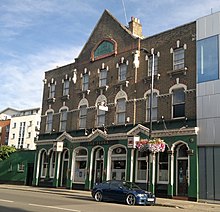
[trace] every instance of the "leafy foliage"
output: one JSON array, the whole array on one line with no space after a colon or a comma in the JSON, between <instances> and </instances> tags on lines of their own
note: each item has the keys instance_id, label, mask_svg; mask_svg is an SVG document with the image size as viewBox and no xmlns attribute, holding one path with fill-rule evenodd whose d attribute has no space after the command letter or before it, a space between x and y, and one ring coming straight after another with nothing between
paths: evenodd
<instances>
[{"instance_id":1,"label":"leafy foliage","mask_svg":"<svg viewBox=\"0 0 220 212\"><path fill-rule=\"evenodd\" d=\"M10 154L16 151L16 148L12 146L3 145L1 146L0 147L0 161L1 161L8 158Z\"/></svg>"}]
</instances>

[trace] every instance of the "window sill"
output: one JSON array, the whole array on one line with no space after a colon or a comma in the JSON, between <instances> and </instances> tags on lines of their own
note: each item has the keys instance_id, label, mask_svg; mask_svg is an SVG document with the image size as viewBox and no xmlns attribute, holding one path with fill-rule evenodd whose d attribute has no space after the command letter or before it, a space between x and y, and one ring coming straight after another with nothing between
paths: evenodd
<instances>
[{"instance_id":1,"label":"window sill","mask_svg":"<svg viewBox=\"0 0 220 212\"><path fill-rule=\"evenodd\" d=\"M172 70L167 72L168 76L169 74L171 78L173 75L183 74L181 75L186 75L186 74L188 70L188 68L186 67L181 69L176 70Z\"/></svg>"},{"instance_id":2,"label":"window sill","mask_svg":"<svg viewBox=\"0 0 220 212\"><path fill-rule=\"evenodd\" d=\"M63 100L69 100L70 98L70 96L69 95L65 95L60 98Z\"/></svg>"},{"instance_id":3,"label":"window sill","mask_svg":"<svg viewBox=\"0 0 220 212\"><path fill-rule=\"evenodd\" d=\"M90 92L89 88L88 90L83 90L79 93L85 94L89 94Z\"/></svg>"},{"instance_id":4,"label":"window sill","mask_svg":"<svg viewBox=\"0 0 220 212\"><path fill-rule=\"evenodd\" d=\"M118 81L118 83L114 86L119 87L123 86L128 87L129 83L129 81L127 80L123 80L125 81Z\"/></svg>"},{"instance_id":5,"label":"window sill","mask_svg":"<svg viewBox=\"0 0 220 212\"><path fill-rule=\"evenodd\" d=\"M144 79L145 84L146 83L152 80L152 77L150 76L146 76ZM159 80L160 78L160 74L159 73L154 75L154 80Z\"/></svg>"},{"instance_id":6,"label":"window sill","mask_svg":"<svg viewBox=\"0 0 220 212\"><path fill-rule=\"evenodd\" d=\"M56 100L56 98L48 98L47 101L49 103L54 103Z\"/></svg>"}]
</instances>

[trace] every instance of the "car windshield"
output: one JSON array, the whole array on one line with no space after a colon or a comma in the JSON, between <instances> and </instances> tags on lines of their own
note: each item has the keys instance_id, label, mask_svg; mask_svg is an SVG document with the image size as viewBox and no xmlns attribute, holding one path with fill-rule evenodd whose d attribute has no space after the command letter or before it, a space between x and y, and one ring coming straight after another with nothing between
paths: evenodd
<instances>
[{"instance_id":1,"label":"car windshield","mask_svg":"<svg viewBox=\"0 0 220 212\"><path fill-rule=\"evenodd\" d=\"M142 189L140 187L133 183L129 182L123 182L123 186L128 189Z\"/></svg>"}]
</instances>

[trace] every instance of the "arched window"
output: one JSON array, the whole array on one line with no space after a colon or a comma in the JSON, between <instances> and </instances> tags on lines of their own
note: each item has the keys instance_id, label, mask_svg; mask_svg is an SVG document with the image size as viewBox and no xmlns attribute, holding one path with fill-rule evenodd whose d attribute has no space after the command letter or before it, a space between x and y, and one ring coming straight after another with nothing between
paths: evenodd
<instances>
[{"instance_id":1,"label":"arched window","mask_svg":"<svg viewBox=\"0 0 220 212\"><path fill-rule=\"evenodd\" d=\"M157 120L158 106L158 99L159 91L154 89L153 92L152 110L152 120L155 121ZM150 115L151 109L150 105L151 97L151 92L149 91L148 90L145 94L145 98L147 99L146 104L146 121L150 121Z\"/></svg>"},{"instance_id":2,"label":"arched window","mask_svg":"<svg viewBox=\"0 0 220 212\"><path fill-rule=\"evenodd\" d=\"M50 157L50 169L49 174L50 178L54 178L55 168L55 162L56 156L56 152L52 151L51 150Z\"/></svg>"},{"instance_id":3,"label":"arched window","mask_svg":"<svg viewBox=\"0 0 220 212\"><path fill-rule=\"evenodd\" d=\"M48 157L46 151L47 150L44 150L41 155L41 177L44 178L46 177L48 168Z\"/></svg>"},{"instance_id":4,"label":"arched window","mask_svg":"<svg viewBox=\"0 0 220 212\"><path fill-rule=\"evenodd\" d=\"M173 105L172 103L173 107L172 109L173 111L173 118L176 118L185 117L185 92L184 88L176 88L178 89L173 89Z\"/></svg>"},{"instance_id":5,"label":"arched window","mask_svg":"<svg viewBox=\"0 0 220 212\"><path fill-rule=\"evenodd\" d=\"M84 148L78 148L74 150L75 160L74 177L74 182L83 183L85 182L87 170L87 161L88 157L87 150Z\"/></svg>"},{"instance_id":6,"label":"arched window","mask_svg":"<svg viewBox=\"0 0 220 212\"><path fill-rule=\"evenodd\" d=\"M125 124L126 107L126 99L122 98L117 100L116 112L116 116L117 124Z\"/></svg>"},{"instance_id":7,"label":"arched window","mask_svg":"<svg viewBox=\"0 0 220 212\"><path fill-rule=\"evenodd\" d=\"M146 183L147 177L147 172L148 174L147 170L148 168L146 158L147 160L147 153L145 150L144 152L138 151L137 153L136 170L136 182L141 182Z\"/></svg>"},{"instance_id":8,"label":"arched window","mask_svg":"<svg viewBox=\"0 0 220 212\"><path fill-rule=\"evenodd\" d=\"M107 103L107 99L104 95L100 95L97 99L96 101L97 113L97 121L96 119L97 123L96 121L97 126L104 126L105 124L106 111L108 110Z\"/></svg>"},{"instance_id":9,"label":"arched window","mask_svg":"<svg viewBox=\"0 0 220 212\"><path fill-rule=\"evenodd\" d=\"M66 130L67 122L67 118L68 108L66 107L64 107L60 109L60 131L65 131Z\"/></svg>"},{"instance_id":10,"label":"arched window","mask_svg":"<svg viewBox=\"0 0 220 212\"><path fill-rule=\"evenodd\" d=\"M115 98L116 110L116 123L119 124L125 124L126 108L127 94L122 90L118 92Z\"/></svg>"},{"instance_id":11,"label":"arched window","mask_svg":"<svg viewBox=\"0 0 220 212\"><path fill-rule=\"evenodd\" d=\"M126 178L126 160L127 156L126 152L126 148L122 146L115 146L117 147L113 147L111 157L111 169L110 173L111 175L111 179L120 180L125 180Z\"/></svg>"},{"instance_id":12,"label":"arched window","mask_svg":"<svg viewBox=\"0 0 220 212\"><path fill-rule=\"evenodd\" d=\"M52 132L53 117L54 111L51 109L47 111L46 114L47 118L46 119L46 127L45 131L48 132Z\"/></svg>"},{"instance_id":13,"label":"arched window","mask_svg":"<svg viewBox=\"0 0 220 212\"><path fill-rule=\"evenodd\" d=\"M81 129L85 129L86 127L87 114L88 100L85 98L81 99L81 100L78 107L79 111L79 128Z\"/></svg>"},{"instance_id":14,"label":"arched window","mask_svg":"<svg viewBox=\"0 0 220 212\"><path fill-rule=\"evenodd\" d=\"M169 175L167 174L169 174L168 159L167 146L164 152L159 152L158 155L158 183L165 184L167 184L169 179Z\"/></svg>"}]
</instances>

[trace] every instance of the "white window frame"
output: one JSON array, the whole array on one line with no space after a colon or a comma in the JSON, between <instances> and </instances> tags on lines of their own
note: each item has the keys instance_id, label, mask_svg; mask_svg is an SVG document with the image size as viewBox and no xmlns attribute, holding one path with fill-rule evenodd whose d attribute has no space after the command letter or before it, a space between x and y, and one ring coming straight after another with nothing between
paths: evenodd
<instances>
[{"instance_id":1,"label":"white window frame","mask_svg":"<svg viewBox=\"0 0 220 212\"><path fill-rule=\"evenodd\" d=\"M79 119L79 128L81 129L85 129L86 128L87 114L87 105L82 105L80 106Z\"/></svg>"},{"instance_id":2,"label":"white window frame","mask_svg":"<svg viewBox=\"0 0 220 212\"><path fill-rule=\"evenodd\" d=\"M67 123L68 109L66 108L62 109L60 111L60 131L65 131L67 126Z\"/></svg>"},{"instance_id":3,"label":"white window frame","mask_svg":"<svg viewBox=\"0 0 220 212\"><path fill-rule=\"evenodd\" d=\"M79 147L74 150L74 164L73 171L74 169L73 174L73 182L79 184L84 184L86 179L87 172L88 162L88 151L87 149L82 147ZM81 172L82 175L84 175L84 180L79 181L77 178L76 173L77 175L77 163L82 161L86 161L86 167L83 169L79 169L78 167L78 171ZM77 155L77 152L81 151L79 150L84 150L86 151L86 155Z\"/></svg>"},{"instance_id":4,"label":"white window frame","mask_svg":"<svg viewBox=\"0 0 220 212\"><path fill-rule=\"evenodd\" d=\"M113 145L109 151L111 151L110 156L111 154L110 159L110 165L109 169L110 173L110 179L112 179L112 175L115 169L112 167L112 163L115 161L119 161L117 160L121 161L119 160L125 161L126 165L125 163L125 169L122 169L122 171L120 171L125 173L125 179L122 180L126 180L127 176L126 177L128 163L127 158L127 148L125 146L119 145L115 145L114 147ZM113 151L116 149L120 148L118 149L123 149L125 150L125 154L119 154L121 153L115 154L113 154Z\"/></svg>"},{"instance_id":5,"label":"white window frame","mask_svg":"<svg viewBox=\"0 0 220 212\"><path fill-rule=\"evenodd\" d=\"M24 172L25 166L26 165L22 162L19 162L17 168L17 172Z\"/></svg>"},{"instance_id":6,"label":"white window frame","mask_svg":"<svg viewBox=\"0 0 220 212\"><path fill-rule=\"evenodd\" d=\"M152 116L152 120L155 121L157 121L158 105L158 94L155 90L153 93L152 113L152 115L156 114L155 118L154 116ZM146 109L146 121L149 122L150 120L150 105L151 97L151 93L149 93L147 94Z\"/></svg>"},{"instance_id":7,"label":"white window frame","mask_svg":"<svg viewBox=\"0 0 220 212\"><path fill-rule=\"evenodd\" d=\"M176 70L180 70L184 69L185 53L185 52L184 48L178 48L174 50L173 53L173 70L176 71Z\"/></svg>"},{"instance_id":8,"label":"white window frame","mask_svg":"<svg viewBox=\"0 0 220 212\"><path fill-rule=\"evenodd\" d=\"M46 151L44 151L42 152L41 163L41 176L40 174L41 178L46 178L48 167L47 155Z\"/></svg>"},{"instance_id":9,"label":"white window frame","mask_svg":"<svg viewBox=\"0 0 220 212\"><path fill-rule=\"evenodd\" d=\"M151 76L152 68L153 60L153 56L149 56L151 57L148 57L148 76ZM158 74L158 56L156 55L154 55L154 76Z\"/></svg>"},{"instance_id":10,"label":"white window frame","mask_svg":"<svg viewBox=\"0 0 220 212\"><path fill-rule=\"evenodd\" d=\"M119 98L118 100L117 98L116 113L116 120L117 124L122 125L120 124L125 124L126 108L126 98ZM123 121L121 122L118 121L122 118L123 118ZM119 104L122 103L123 103L123 105Z\"/></svg>"},{"instance_id":11,"label":"white window frame","mask_svg":"<svg viewBox=\"0 0 220 212\"><path fill-rule=\"evenodd\" d=\"M89 75L90 74L87 73L83 74L82 79L82 91L87 91L89 88Z\"/></svg>"},{"instance_id":12,"label":"white window frame","mask_svg":"<svg viewBox=\"0 0 220 212\"><path fill-rule=\"evenodd\" d=\"M46 132L52 132L53 118L53 113L54 112L51 111L47 112L46 123Z\"/></svg>"},{"instance_id":13,"label":"white window frame","mask_svg":"<svg viewBox=\"0 0 220 212\"><path fill-rule=\"evenodd\" d=\"M49 99L54 98L55 98L55 83L51 83L49 87Z\"/></svg>"},{"instance_id":14,"label":"white window frame","mask_svg":"<svg viewBox=\"0 0 220 212\"><path fill-rule=\"evenodd\" d=\"M160 151L158 154L157 169L158 176L157 174L157 183L160 184L168 184L169 182L170 167L169 160L169 155L167 156L168 158L166 162L162 161L164 162L160 162L160 154L168 154L165 149L165 152L161 153ZM159 177L160 173L160 165L161 163L166 164L167 164L168 167L167 172L167 180L165 181L161 181L160 179L160 175Z\"/></svg>"},{"instance_id":15,"label":"white window frame","mask_svg":"<svg viewBox=\"0 0 220 212\"><path fill-rule=\"evenodd\" d=\"M121 81L125 81L127 77L127 68L128 70L127 65L126 63L122 63L119 65L118 74L118 80Z\"/></svg>"},{"instance_id":16,"label":"white window frame","mask_svg":"<svg viewBox=\"0 0 220 212\"><path fill-rule=\"evenodd\" d=\"M70 82L67 78L65 81L64 79L63 86L63 96L65 96L69 95Z\"/></svg>"},{"instance_id":17,"label":"white window frame","mask_svg":"<svg viewBox=\"0 0 220 212\"><path fill-rule=\"evenodd\" d=\"M105 125L106 112L102 110L97 109L97 126L101 127L101 126Z\"/></svg>"},{"instance_id":18,"label":"white window frame","mask_svg":"<svg viewBox=\"0 0 220 212\"><path fill-rule=\"evenodd\" d=\"M107 85L107 69L101 69L99 75L99 87L102 87Z\"/></svg>"},{"instance_id":19,"label":"white window frame","mask_svg":"<svg viewBox=\"0 0 220 212\"><path fill-rule=\"evenodd\" d=\"M136 161L136 169L135 182L142 183L146 183L148 179L147 180L148 176L148 163L147 158L147 154L146 152L146 156L140 157L139 157L138 153L140 152L137 152L136 158L137 156ZM138 162L140 161L145 161L147 169L144 171L146 172L145 175L145 179L141 180L137 178L139 177L137 175L139 171L138 166Z\"/></svg>"},{"instance_id":20,"label":"white window frame","mask_svg":"<svg viewBox=\"0 0 220 212\"><path fill-rule=\"evenodd\" d=\"M185 89L182 87L178 87L180 88L176 88L172 90L172 118L175 119L184 118L186 114L185 113L186 113L185 106L186 108L185 93ZM176 91L178 90L183 90L184 96L184 101L176 103L175 103L174 99L174 95L175 91ZM174 117L174 107L178 105L184 105L184 112L184 116Z\"/></svg>"},{"instance_id":21,"label":"white window frame","mask_svg":"<svg viewBox=\"0 0 220 212\"><path fill-rule=\"evenodd\" d=\"M52 151L50 155L50 170L49 174L50 178L54 178L55 174L55 170L56 158L56 152Z\"/></svg>"}]
</instances>

